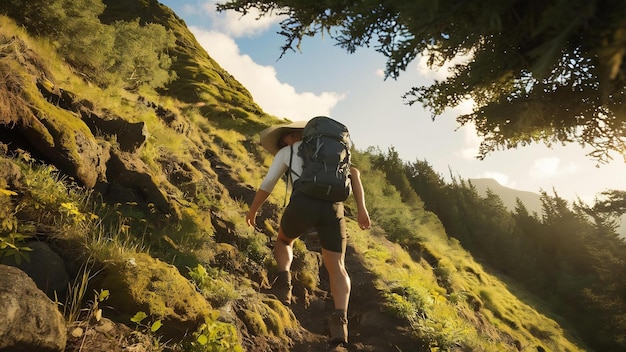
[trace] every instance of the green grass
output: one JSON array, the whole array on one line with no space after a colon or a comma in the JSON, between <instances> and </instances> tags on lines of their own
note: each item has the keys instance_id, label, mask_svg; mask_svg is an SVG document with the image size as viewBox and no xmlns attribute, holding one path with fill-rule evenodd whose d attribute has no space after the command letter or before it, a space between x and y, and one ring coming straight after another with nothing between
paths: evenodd
<instances>
[{"instance_id":1,"label":"green grass","mask_svg":"<svg viewBox=\"0 0 626 352\"><path fill-rule=\"evenodd\" d=\"M447 350L457 345L471 351L516 351L520 348L527 348L539 346L555 351L582 351L565 334L555 321L537 312L535 308L517 298L500 279L490 274L454 239L448 239L441 224L436 217L422 209L410 209L400 201L397 191L393 188L380 187L384 181L379 173L367 173L367 163L361 163L366 165L363 177L367 204L375 226L368 232L360 231L354 222L349 222L350 239L358 253L364 258L367 268L378 277L375 284L386 299L385 306L393 313L409 322L415 334L428 343L433 350Z\"/></svg>"}]
</instances>

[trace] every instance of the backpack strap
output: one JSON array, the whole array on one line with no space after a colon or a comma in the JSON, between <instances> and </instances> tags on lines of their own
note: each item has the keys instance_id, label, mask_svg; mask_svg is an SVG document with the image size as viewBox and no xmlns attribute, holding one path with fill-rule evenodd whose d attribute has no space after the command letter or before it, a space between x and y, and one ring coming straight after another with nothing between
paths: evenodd
<instances>
[{"instance_id":1,"label":"backpack strap","mask_svg":"<svg viewBox=\"0 0 626 352\"><path fill-rule=\"evenodd\" d=\"M290 147L290 151L289 170L289 174L288 179L290 178L292 182L292 186L293 184L293 178L291 175L291 174L296 175L299 179L300 175L292 169L293 152L293 145L291 145Z\"/></svg>"},{"instance_id":2,"label":"backpack strap","mask_svg":"<svg viewBox=\"0 0 626 352\"><path fill-rule=\"evenodd\" d=\"M284 203L284 206L286 206L288 189L290 181L291 181L292 187L293 190L294 183L292 175L292 173L297 176L300 177L300 175L293 170L292 167L293 153L294 153L293 149L293 145L290 145L290 153L289 164L287 173L286 188Z\"/></svg>"}]
</instances>

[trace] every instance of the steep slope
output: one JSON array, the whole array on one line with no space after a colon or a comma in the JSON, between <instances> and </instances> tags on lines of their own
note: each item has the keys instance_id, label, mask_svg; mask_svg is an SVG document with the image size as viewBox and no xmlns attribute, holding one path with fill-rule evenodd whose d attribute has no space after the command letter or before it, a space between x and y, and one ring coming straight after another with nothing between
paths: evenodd
<instances>
[{"instance_id":1,"label":"steep slope","mask_svg":"<svg viewBox=\"0 0 626 352\"><path fill-rule=\"evenodd\" d=\"M157 22L172 30L177 38L175 69L179 78L161 91L140 93L93 87L51 52L46 40L36 40L3 18L0 27L0 72L4 79L0 85L0 134L2 161L20 171L4 177L0 185L4 217L24 227L26 233L40 241L49 243L64 259L70 275L80 278L87 263L94 268L87 292L111 291L103 315L122 326L136 327L129 319L140 310L164 324L154 336L163 336L162 349L208 351L214 348L254 351L318 351L327 349L325 319L331 304L325 270L321 266L319 246L313 234L296 243L294 269L296 302L289 310L273 299L268 289L274 271L271 248L284 194L281 185L261 212L262 228L256 231L245 226L243 215L271 159L257 143L257 131L279 120L262 112L244 87L218 66L194 39L180 19L155 0L108 1L103 22L140 17L144 22ZM363 172L368 201L376 227L364 233L355 226L348 202L349 249L346 260L353 280L353 293L350 308L350 351L402 351L455 350L512 351L532 347L538 350L581 351L578 343L552 319L532 307L530 297L517 298L501 280L483 270L454 240L449 240L436 216L421 209L401 204L399 193L364 162ZM108 334L94 332L98 338L70 337L70 350L96 350ZM94 331L95 303L83 298L86 313L68 324ZM13 225L2 224L0 236L13 231ZM216 344L203 348L201 336Z\"/></svg>"}]
</instances>

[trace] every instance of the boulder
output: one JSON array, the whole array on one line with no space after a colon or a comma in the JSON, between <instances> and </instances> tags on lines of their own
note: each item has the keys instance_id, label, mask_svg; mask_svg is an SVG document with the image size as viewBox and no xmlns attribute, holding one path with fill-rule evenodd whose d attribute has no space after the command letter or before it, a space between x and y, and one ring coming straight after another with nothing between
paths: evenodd
<instances>
[{"instance_id":1,"label":"boulder","mask_svg":"<svg viewBox=\"0 0 626 352\"><path fill-rule=\"evenodd\" d=\"M122 260L108 263L105 272L105 276L100 284L103 289L109 290L110 296L107 304L115 307L117 312L122 314L121 321L129 321L130 317L141 311L147 314L151 320L161 319L164 323L159 332L170 338L178 338L197 329L213 311L209 303L196 289L194 285L179 272L177 268L156 259L145 253L135 253Z\"/></svg>"},{"instance_id":2,"label":"boulder","mask_svg":"<svg viewBox=\"0 0 626 352\"><path fill-rule=\"evenodd\" d=\"M111 136L115 136L120 149L126 152L136 152L144 145L148 137L148 133L146 125L144 121L136 122L127 121L122 118L107 111L102 114L96 114L85 106L81 106L79 111L83 120L94 133L99 133Z\"/></svg>"},{"instance_id":3,"label":"boulder","mask_svg":"<svg viewBox=\"0 0 626 352\"><path fill-rule=\"evenodd\" d=\"M18 268L4 265L0 265L0 316L3 320L0 324L0 352L28 352L32 351L47 352L64 351L66 344L66 331L65 320L54 303L40 290L29 276Z\"/></svg>"},{"instance_id":4,"label":"boulder","mask_svg":"<svg viewBox=\"0 0 626 352\"><path fill-rule=\"evenodd\" d=\"M143 201L151 203L158 209L163 212L170 215L175 219L180 219L182 215L178 206L163 190L165 186L157 181L157 179L149 169L147 165L135 154L113 149L111 153L111 157L107 165L107 179L110 185L116 184L125 187L129 189L128 195L138 192L143 197ZM106 198L109 191L105 189L104 193ZM125 196L119 194L116 196Z\"/></svg>"},{"instance_id":5,"label":"boulder","mask_svg":"<svg viewBox=\"0 0 626 352\"><path fill-rule=\"evenodd\" d=\"M19 166L12 162L11 160L0 157L0 188L8 187L12 189L17 189L21 184L20 180L22 176Z\"/></svg>"},{"instance_id":6,"label":"boulder","mask_svg":"<svg viewBox=\"0 0 626 352\"><path fill-rule=\"evenodd\" d=\"M21 260L19 265L12 256L2 258L0 263L18 268L25 272L35 283L39 289L45 292L49 298L54 299L54 297L64 298L69 282L69 277L63 259L54 251L50 247L47 243L40 241L27 241L24 245L32 249L28 254L29 260Z\"/></svg>"}]
</instances>

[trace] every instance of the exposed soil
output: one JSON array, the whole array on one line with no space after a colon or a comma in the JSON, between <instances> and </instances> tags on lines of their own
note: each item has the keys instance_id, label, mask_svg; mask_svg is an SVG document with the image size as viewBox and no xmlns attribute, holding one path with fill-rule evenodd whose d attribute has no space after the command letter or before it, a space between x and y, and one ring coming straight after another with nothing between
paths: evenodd
<instances>
[{"instance_id":1,"label":"exposed soil","mask_svg":"<svg viewBox=\"0 0 626 352\"><path fill-rule=\"evenodd\" d=\"M412 333L408 322L399 319L386 312L381 305L384 301L379 291L374 287L373 283L375 276L365 268L361 259L349 244L346 255L346 267L351 278L352 288L348 312L349 344L342 346L334 346L328 344L328 317L334 306L330 294L327 271L323 268L320 269L320 281L319 290L314 292L307 306L302 302L297 301L290 306L300 323L303 329L302 339L289 349L291 352L319 351L426 351L422 344ZM303 239L309 250L320 251L317 235L310 235Z\"/></svg>"}]
</instances>

